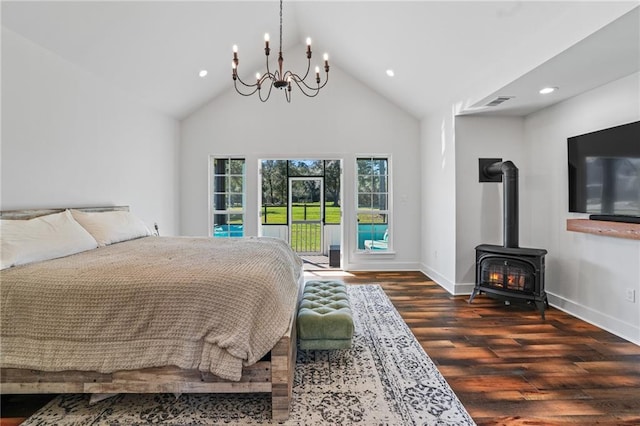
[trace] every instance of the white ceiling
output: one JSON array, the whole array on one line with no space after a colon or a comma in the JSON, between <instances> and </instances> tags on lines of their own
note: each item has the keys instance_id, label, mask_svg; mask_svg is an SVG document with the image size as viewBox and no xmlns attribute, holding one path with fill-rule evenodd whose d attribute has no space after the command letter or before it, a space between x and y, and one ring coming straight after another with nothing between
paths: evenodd
<instances>
[{"instance_id":1,"label":"white ceiling","mask_svg":"<svg viewBox=\"0 0 640 426\"><path fill-rule=\"evenodd\" d=\"M497 96L517 96L494 110L507 114L522 114L640 70L640 34L638 1L550 1L291 1L284 2L284 56L304 55L304 38L312 36L314 56L319 60L323 52L329 52L331 64L350 74L418 118L443 105L457 104L462 113L482 112L487 109L478 107ZM263 33L270 32L273 47L277 47L279 6L277 1L76 1L10 1L2 0L2 25L139 99L145 104L179 119L183 118L205 103L231 88L231 45L238 44L240 51L242 76L250 76L263 67ZM537 92L541 84L561 87L556 94L543 100ZM207 78L197 77L199 69L208 69ZM389 78L384 72L389 68L395 69L395 77ZM633 9L632 13L618 22L613 21Z\"/></svg>"}]
</instances>

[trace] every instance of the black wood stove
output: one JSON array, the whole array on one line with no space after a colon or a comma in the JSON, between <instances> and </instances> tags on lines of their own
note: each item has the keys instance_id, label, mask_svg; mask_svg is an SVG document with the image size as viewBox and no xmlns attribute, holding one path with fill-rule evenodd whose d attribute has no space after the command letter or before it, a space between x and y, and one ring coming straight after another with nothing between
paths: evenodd
<instances>
[{"instance_id":1,"label":"black wood stove","mask_svg":"<svg viewBox=\"0 0 640 426\"><path fill-rule=\"evenodd\" d=\"M503 297L508 300L522 300L534 303L541 315L545 319L545 306L548 307L547 295L544 288L545 258L548 250L532 248L519 248L518 212L518 168L510 161L496 161L481 167L481 181L485 177L487 181L496 181L496 177L500 177L503 181L504 188L503 211L503 246L481 244L476 247L476 277L474 289L469 300L470 304L478 294L483 292Z\"/></svg>"}]
</instances>

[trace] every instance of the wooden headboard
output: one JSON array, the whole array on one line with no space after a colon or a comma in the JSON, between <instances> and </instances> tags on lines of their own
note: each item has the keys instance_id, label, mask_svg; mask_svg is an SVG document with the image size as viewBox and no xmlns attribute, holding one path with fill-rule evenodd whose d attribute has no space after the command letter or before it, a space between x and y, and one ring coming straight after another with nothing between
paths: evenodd
<instances>
[{"instance_id":1,"label":"wooden headboard","mask_svg":"<svg viewBox=\"0 0 640 426\"><path fill-rule=\"evenodd\" d=\"M25 220L50 214L59 213L64 211L68 208L48 208L46 209L33 209L11 210L0 211L0 219L9 220ZM73 209L88 212L124 211L129 211L129 206L103 206L99 207L68 207L69 209Z\"/></svg>"}]
</instances>

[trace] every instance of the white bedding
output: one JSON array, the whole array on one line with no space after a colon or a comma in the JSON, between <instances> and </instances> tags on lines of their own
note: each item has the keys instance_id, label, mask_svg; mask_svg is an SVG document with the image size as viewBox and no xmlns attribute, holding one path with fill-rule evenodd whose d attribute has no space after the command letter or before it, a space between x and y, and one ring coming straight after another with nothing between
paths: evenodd
<instances>
[{"instance_id":1,"label":"white bedding","mask_svg":"<svg viewBox=\"0 0 640 426\"><path fill-rule=\"evenodd\" d=\"M48 371L75 370L104 372L170 365L210 372L228 380L240 380L242 366L255 363L269 351L286 331L296 306L302 262L284 241L273 238L216 239L210 238L147 237L106 246L61 258L0 270L2 351L0 357L0 368L24 368Z\"/></svg>"}]
</instances>

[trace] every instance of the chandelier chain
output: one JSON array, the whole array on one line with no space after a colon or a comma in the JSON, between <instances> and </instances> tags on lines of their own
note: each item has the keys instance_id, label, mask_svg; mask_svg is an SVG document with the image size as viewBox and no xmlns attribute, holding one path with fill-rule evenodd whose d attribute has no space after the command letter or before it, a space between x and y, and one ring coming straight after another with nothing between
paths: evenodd
<instances>
[{"instance_id":1,"label":"chandelier chain","mask_svg":"<svg viewBox=\"0 0 640 426\"><path fill-rule=\"evenodd\" d=\"M279 44L279 52L282 52L282 43L283 35L282 37L283 30L282 32L283 20L283 0L280 0L280 13L279 17L280 21L280 25L279 29L280 31Z\"/></svg>"}]
</instances>

